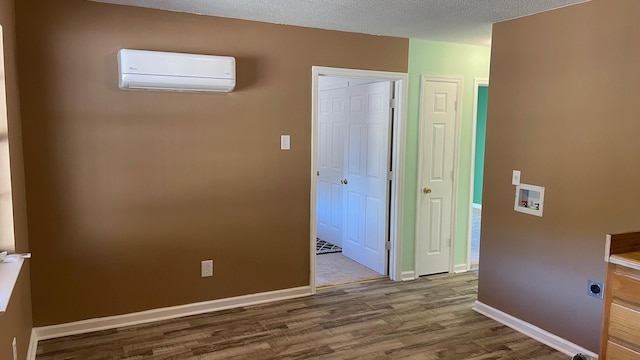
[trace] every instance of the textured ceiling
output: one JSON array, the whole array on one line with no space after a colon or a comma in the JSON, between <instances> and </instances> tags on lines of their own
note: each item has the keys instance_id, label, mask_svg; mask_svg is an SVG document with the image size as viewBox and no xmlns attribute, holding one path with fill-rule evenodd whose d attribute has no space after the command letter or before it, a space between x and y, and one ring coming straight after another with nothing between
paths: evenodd
<instances>
[{"instance_id":1,"label":"textured ceiling","mask_svg":"<svg viewBox=\"0 0 640 360\"><path fill-rule=\"evenodd\" d=\"M589 0L90 0L93 1L176 11L273 23L370 34L412 38L488 46L490 42L492 23L498 22L583 2Z\"/></svg>"}]
</instances>

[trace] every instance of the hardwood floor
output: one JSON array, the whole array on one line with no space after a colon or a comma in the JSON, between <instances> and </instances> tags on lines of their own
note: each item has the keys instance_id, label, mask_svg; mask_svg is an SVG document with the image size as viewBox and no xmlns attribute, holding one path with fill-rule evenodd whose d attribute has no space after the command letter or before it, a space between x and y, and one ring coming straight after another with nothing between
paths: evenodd
<instances>
[{"instance_id":1,"label":"hardwood floor","mask_svg":"<svg viewBox=\"0 0 640 360\"><path fill-rule=\"evenodd\" d=\"M42 341L38 345L37 360L81 359L86 360L111 359L232 359L410 359L493 360L504 359L539 360L568 359L569 357L471 310L476 297L477 277L474 272L457 275L439 275L408 282L394 282L387 280L320 290L316 296L256 306L235 309L148 324Z\"/></svg>"}]
</instances>

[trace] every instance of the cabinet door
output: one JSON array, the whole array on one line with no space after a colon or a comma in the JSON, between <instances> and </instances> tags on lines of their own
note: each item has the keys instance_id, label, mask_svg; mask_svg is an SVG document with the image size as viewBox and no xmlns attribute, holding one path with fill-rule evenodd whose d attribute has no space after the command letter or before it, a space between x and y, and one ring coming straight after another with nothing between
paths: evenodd
<instances>
[{"instance_id":1,"label":"cabinet door","mask_svg":"<svg viewBox=\"0 0 640 360\"><path fill-rule=\"evenodd\" d=\"M640 360L640 353L630 350L615 343L608 342L607 346L606 359L613 360Z\"/></svg>"},{"instance_id":2,"label":"cabinet door","mask_svg":"<svg viewBox=\"0 0 640 360\"><path fill-rule=\"evenodd\" d=\"M608 287L614 297L636 305L640 308L640 280L633 277L634 273L628 272L623 273L621 269L617 269L611 275Z\"/></svg>"},{"instance_id":3,"label":"cabinet door","mask_svg":"<svg viewBox=\"0 0 640 360\"><path fill-rule=\"evenodd\" d=\"M630 308L614 303L611 306L610 312L608 333L609 335L609 339L616 343L621 342L631 344L640 344L640 312Z\"/></svg>"}]
</instances>

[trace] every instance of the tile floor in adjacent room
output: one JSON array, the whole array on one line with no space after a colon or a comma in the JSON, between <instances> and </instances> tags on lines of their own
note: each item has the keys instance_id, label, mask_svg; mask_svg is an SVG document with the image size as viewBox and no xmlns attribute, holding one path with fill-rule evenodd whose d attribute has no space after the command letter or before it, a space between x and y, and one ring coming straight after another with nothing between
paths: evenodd
<instances>
[{"instance_id":1,"label":"tile floor in adjacent room","mask_svg":"<svg viewBox=\"0 0 640 360\"><path fill-rule=\"evenodd\" d=\"M341 253L326 254L316 255L316 287L344 284L373 279L382 278L388 278L388 276L382 275L369 268L354 261L345 256Z\"/></svg>"},{"instance_id":2,"label":"tile floor in adjacent room","mask_svg":"<svg viewBox=\"0 0 640 360\"><path fill-rule=\"evenodd\" d=\"M477 268L479 263L479 250L481 227L481 216L482 210L474 207L472 210L472 222L471 245L471 254L470 258L471 268Z\"/></svg>"}]
</instances>

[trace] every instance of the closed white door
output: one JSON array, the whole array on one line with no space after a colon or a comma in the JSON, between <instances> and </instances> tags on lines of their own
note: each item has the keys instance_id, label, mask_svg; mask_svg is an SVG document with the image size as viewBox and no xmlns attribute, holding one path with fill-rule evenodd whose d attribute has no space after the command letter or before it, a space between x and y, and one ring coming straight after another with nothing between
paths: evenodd
<instances>
[{"instance_id":1,"label":"closed white door","mask_svg":"<svg viewBox=\"0 0 640 360\"><path fill-rule=\"evenodd\" d=\"M452 220L454 161L456 116L458 97L458 82L439 81L422 78L422 84L420 126L419 181L416 248L417 254L417 276L446 272L450 271L452 233L451 228Z\"/></svg>"},{"instance_id":2,"label":"closed white door","mask_svg":"<svg viewBox=\"0 0 640 360\"><path fill-rule=\"evenodd\" d=\"M319 91L318 99L319 109L319 139L317 195L317 237L336 245L342 246L343 231L343 187L340 181L343 179L344 149L343 123L346 114L345 107L346 92L344 88L340 89Z\"/></svg>"},{"instance_id":3,"label":"closed white door","mask_svg":"<svg viewBox=\"0 0 640 360\"><path fill-rule=\"evenodd\" d=\"M388 173L389 166L391 113L390 106L391 82L382 82L372 84L354 86L346 89L346 109L348 113L345 130L345 173L342 183L344 190L344 220L343 254L348 257L386 276L388 258L386 250L389 188Z\"/></svg>"}]
</instances>

